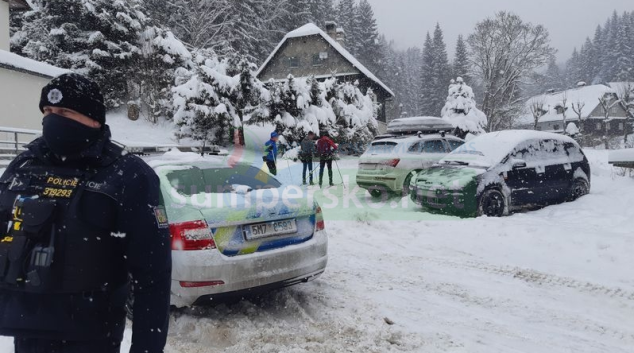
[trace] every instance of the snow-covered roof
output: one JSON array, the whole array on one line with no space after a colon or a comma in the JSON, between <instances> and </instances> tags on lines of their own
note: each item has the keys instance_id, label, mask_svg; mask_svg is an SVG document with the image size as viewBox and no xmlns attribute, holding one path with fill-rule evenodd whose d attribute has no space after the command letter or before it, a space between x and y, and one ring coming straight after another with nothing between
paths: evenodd
<instances>
[{"instance_id":1,"label":"snow-covered roof","mask_svg":"<svg viewBox=\"0 0 634 353\"><path fill-rule=\"evenodd\" d=\"M275 55L289 39L309 36L318 35L324 39L340 54L367 77L379 85L389 93L390 95L395 96L392 90L380 80L368 69L363 65L349 52L340 44L313 23L309 23L286 34L286 35L261 66L257 72L257 76L259 76L267 65L268 65Z\"/></svg>"},{"instance_id":2,"label":"snow-covered roof","mask_svg":"<svg viewBox=\"0 0 634 353\"><path fill-rule=\"evenodd\" d=\"M493 132L480 135L469 141L467 145L457 149L442 160L441 163L445 161L468 161L470 165L475 165L485 167L491 167L496 165L502 161L516 146L525 141L532 140L555 140L577 144L573 139L567 136L553 133L529 130L504 130L506 131Z\"/></svg>"},{"instance_id":3,"label":"snow-covered roof","mask_svg":"<svg viewBox=\"0 0 634 353\"><path fill-rule=\"evenodd\" d=\"M520 124L530 124L534 122L534 118L531 109L534 103L542 103L546 113L540 118L539 122L563 121L563 115L557 113L556 107L561 106L565 97L566 103L566 120L573 120L578 119L578 115L574 112L573 107L578 107L579 102L583 105L581 112L581 118L588 118L599 104L599 98L603 96L607 93L615 93L614 89L602 84L597 85L583 86L560 92L552 93L548 93L530 98L526 103L524 114L520 116L519 120Z\"/></svg>"},{"instance_id":4,"label":"snow-covered roof","mask_svg":"<svg viewBox=\"0 0 634 353\"><path fill-rule=\"evenodd\" d=\"M33 74L50 78L52 78L71 71L63 69L41 62L26 58L10 52L2 50L0 50L0 67L18 71L22 71Z\"/></svg>"}]
</instances>

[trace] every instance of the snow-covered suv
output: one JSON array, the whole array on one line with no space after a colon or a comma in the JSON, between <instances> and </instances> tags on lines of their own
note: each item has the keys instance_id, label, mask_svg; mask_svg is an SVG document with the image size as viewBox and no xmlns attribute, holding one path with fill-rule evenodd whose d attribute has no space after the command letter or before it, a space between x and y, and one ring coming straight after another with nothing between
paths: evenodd
<instances>
[{"instance_id":1,"label":"snow-covered suv","mask_svg":"<svg viewBox=\"0 0 634 353\"><path fill-rule=\"evenodd\" d=\"M463 140L453 136L441 134L420 134L415 136L405 136L386 138L373 141L366 152L360 157L356 181L357 185L367 190L374 197L380 197L386 193L400 193L407 194L409 190L410 180L415 173L430 167L451 152L464 144Z\"/></svg>"}]
</instances>

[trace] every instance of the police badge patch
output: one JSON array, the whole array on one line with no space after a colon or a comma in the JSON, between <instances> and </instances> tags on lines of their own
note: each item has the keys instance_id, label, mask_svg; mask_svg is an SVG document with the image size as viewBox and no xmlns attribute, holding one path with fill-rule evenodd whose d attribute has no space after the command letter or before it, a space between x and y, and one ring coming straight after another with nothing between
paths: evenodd
<instances>
[{"instance_id":1,"label":"police badge patch","mask_svg":"<svg viewBox=\"0 0 634 353\"><path fill-rule=\"evenodd\" d=\"M162 229L170 227L169 226L168 220L167 216L166 211L164 206L156 206L158 207L154 207L154 212L156 219L158 227Z\"/></svg>"},{"instance_id":2,"label":"police badge patch","mask_svg":"<svg viewBox=\"0 0 634 353\"><path fill-rule=\"evenodd\" d=\"M49 102L53 104L56 104L62 101L63 97L63 96L62 92L58 89L53 89L48 93L47 97Z\"/></svg>"}]
</instances>

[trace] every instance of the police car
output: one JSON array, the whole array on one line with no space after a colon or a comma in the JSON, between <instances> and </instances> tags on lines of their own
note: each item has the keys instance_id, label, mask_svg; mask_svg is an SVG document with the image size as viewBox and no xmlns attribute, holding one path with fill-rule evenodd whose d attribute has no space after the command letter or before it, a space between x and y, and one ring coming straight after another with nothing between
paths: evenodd
<instances>
[{"instance_id":1,"label":"police car","mask_svg":"<svg viewBox=\"0 0 634 353\"><path fill-rule=\"evenodd\" d=\"M252 165L228 163L226 158L212 156L203 158L192 153L171 152L159 157L146 159L159 176L164 210L157 210L157 221L171 230L173 269L172 276L172 305L180 307L202 304L211 300L226 297L239 297L244 294L311 281L321 275L326 268L328 240L321 209L315 201L298 194L296 189L282 184L273 176Z\"/></svg>"}]
</instances>

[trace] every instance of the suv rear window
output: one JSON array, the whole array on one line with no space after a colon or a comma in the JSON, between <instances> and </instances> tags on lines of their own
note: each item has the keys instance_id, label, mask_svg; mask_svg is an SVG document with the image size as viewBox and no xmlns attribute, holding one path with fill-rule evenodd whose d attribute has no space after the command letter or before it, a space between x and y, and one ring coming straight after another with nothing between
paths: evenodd
<instances>
[{"instance_id":1,"label":"suv rear window","mask_svg":"<svg viewBox=\"0 0 634 353\"><path fill-rule=\"evenodd\" d=\"M440 140L431 140L429 141L425 141L424 143L422 152L425 153L446 153L445 147L442 141Z\"/></svg>"},{"instance_id":2,"label":"suv rear window","mask_svg":"<svg viewBox=\"0 0 634 353\"><path fill-rule=\"evenodd\" d=\"M203 169L196 167L188 169L171 171L166 175L172 187L177 190L180 195L190 196L202 193L229 193L234 191L232 185L238 185L247 186L254 190L276 188L280 187L281 183L275 179L268 177L263 178L258 176L263 172L259 169L252 166L238 166L231 168L213 168Z\"/></svg>"},{"instance_id":3,"label":"suv rear window","mask_svg":"<svg viewBox=\"0 0 634 353\"><path fill-rule=\"evenodd\" d=\"M392 153L397 145L398 144L394 142L390 142L384 141L386 142L379 141L381 142L376 142L372 143L368 151L369 153L374 154L388 154Z\"/></svg>"},{"instance_id":4,"label":"suv rear window","mask_svg":"<svg viewBox=\"0 0 634 353\"><path fill-rule=\"evenodd\" d=\"M455 150L464 144L464 142L462 141L452 140L448 140L448 141L451 151L453 151Z\"/></svg>"}]
</instances>

